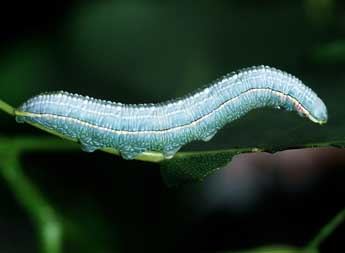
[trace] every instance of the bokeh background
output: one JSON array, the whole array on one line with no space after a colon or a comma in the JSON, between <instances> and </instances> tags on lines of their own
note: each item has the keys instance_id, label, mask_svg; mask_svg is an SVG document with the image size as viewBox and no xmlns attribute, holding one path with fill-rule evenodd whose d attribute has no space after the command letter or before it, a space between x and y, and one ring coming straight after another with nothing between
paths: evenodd
<instances>
[{"instance_id":1,"label":"bokeh background","mask_svg":"<svg viewBox=\"0 0 345 253\"><path fill-rule=\"evenodd\" d=\"M345 103L343 97L345 90L345 4L341 1L330 0L278 1L194 1L73 1L56 3L19 3L1 6L0 25L0 98L16 106L30 97L44 91L62 90L125 103L159 102L184 95L234 70L255 65L270 65L296 75L316 91L328 106L330 120L326 126L317 126L293 113L268 109L256 111L224 128L208 143L197 142L186 146L185 150L200 150L242 147L259 147L292 146L306 143L344 140L345 119ZM26 173L43 193L64 216L78 224L83 231L66 236L65 252L160 252L230 250L275 244L302 245L312 238L344 205L344 177L345 153L341 149L326 148L314 150L292 150L275 154L252 154L238 156L225 168L208 177L203 182L186 184L176 188L168 188L161 177L159 165L135 161L126 161L118 157L99 152L91 154L80 152L28 152L23 155L21 162ZM0 177L0 252L38 252L37 240L32 222L4 181ZM9 116L1 114L0 136L17 137L21 135L42 136L46 134L27 125L19 125ZM345 233L337 232L322 245L324 252L341 252Z\"/></svg>"}]
</instances>

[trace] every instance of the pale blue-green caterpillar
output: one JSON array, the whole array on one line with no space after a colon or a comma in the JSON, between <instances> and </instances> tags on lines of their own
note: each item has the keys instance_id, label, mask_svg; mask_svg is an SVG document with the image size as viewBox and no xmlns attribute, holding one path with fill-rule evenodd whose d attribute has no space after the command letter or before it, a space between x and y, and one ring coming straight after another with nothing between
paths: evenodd
<instances>
[{"instance_id":1,"label":"pale blue-green caterpillar","mask_svg":"<svg viewBox=\"0 0 345 253\"><path fill-rule=\"evenodd\" d=\"M15 111L17 121L30 123L49 131L57 133L63 136L80 142L83 150L91 152L97 149L108 148L118 149L124 159L133 159L142 152L149 151L155 151L162 152L166 158L171 158L185 144L195 140L201 140L208 141L227 123L237 119L253 109L267 106L277 108L281 107L290 110L296 110L301 116L305 116L316 123L322 124L327 121L327 112L325 104L314 92L295 77L277 69L265 66L257 66L231 73L216 81L211 85L186 97L175 100L157 104L149 104L129 105L100 100L64 92L45 93L31 98Z\"/></svg>"}]
</instances>

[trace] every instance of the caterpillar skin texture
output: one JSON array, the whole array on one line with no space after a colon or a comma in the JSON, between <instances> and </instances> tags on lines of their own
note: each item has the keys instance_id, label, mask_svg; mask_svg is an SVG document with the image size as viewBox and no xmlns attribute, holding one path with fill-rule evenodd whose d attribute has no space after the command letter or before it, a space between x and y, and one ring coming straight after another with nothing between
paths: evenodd
<instances>
[{"instance_id":1,"label":"caterpillar skin texture","mask_svg":"<svg viewBox=\"0 0 345 253\"><path fill-rule=\"evenodd\" d=\"M129 105L105 101L61 91L57 92L41 94L30 99L16 110L16 118L18 122L26 122L37 125L44 129L56 132L64 136L80 141L83 150L91 152L101 148L113 148L119 150L124 159L133 159L139 154L145 151L155 151L162 152L166 158L171 158L185 144L195 140L209 141L225 124L239 118L253 109L264 107L284 108L288 110L294 110L316 123L322 124L327 121L327 110L325 105L319 97L299 80L291 75L277 69L265 66L259 66L237 71L227 75L216 81L211 85L188 96L175 100L157 104L147 104Z\"/></svg>"}]
</instances>

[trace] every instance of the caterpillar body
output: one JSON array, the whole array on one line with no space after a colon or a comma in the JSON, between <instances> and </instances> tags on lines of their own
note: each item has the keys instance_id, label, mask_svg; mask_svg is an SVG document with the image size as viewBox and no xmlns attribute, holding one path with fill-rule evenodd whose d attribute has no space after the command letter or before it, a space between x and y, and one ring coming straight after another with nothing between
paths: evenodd
<instances>
[{"instance_id":1,"label":"caterpillar body","mask_svg":"<svg viewBox=\"0 0 345 253\"><path fill-rule=\"evenodd\" d=\"M327 121L327 110L325 105L317 95L297 78L280 70L266 66L257 66L233 72L219 79L209 86L183 98L156 104L146 104L130 105L106 101L60 91L42 94L29 99L15 111L17 122L26 122L37 125L44 129L52 131L80 142L83 150L91 152L101 148L113 148L119 150L124 159L133 159L139 154L146 151L157 151L163 153L166 158L171 158L185 144L195 140L209 141L225 124L241 117L252 109L264 107L284 108L288 110L294 110L316 123L322 124Z\"/></svg>"}]
</instances>

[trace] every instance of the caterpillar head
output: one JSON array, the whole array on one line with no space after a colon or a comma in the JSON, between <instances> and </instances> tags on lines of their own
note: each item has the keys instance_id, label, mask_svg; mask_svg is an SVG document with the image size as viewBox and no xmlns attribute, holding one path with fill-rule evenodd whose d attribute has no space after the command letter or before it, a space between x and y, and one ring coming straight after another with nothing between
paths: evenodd
<instances>
[{"instance_id":1,"label":"caterpillar head","mask_svg":"<svg viewBox=\"0 0 345 253\"><path fill-rule=\"evenodd\" d=\"M321 99L317 97L313 102L312 108L310 111L309 119L316 123L320 124L324 124L327 122L328 118L327 109L325 105Z\"/></svg>"},{"instance_id":2,"label":"caterpillar head","mask_svg":"<svg viewBox=\"0 0 345 253\"><path fill-rule=\"evenodd\" d=\"M315 123L319 124L321 125L326 123L328 119L327 109L324 103L319 97L315 96L313 100L309 100L305 107L300 104L301 103L296 103L295 106L296 111L302 116L304 116L308 118Z\"/></svg>"}]
</instances>

